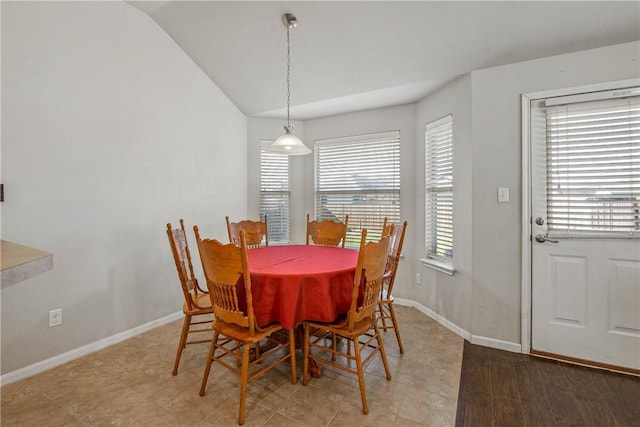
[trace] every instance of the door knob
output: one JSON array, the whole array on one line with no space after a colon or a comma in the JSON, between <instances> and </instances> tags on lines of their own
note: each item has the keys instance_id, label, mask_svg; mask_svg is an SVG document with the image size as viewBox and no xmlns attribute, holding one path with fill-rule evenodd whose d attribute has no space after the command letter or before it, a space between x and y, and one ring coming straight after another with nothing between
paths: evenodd
<instances>
[{"instance_id":1,"label":"door knob","mask_svg":"<svg viewBox=\"0 0 640 427\"><path fill-rule=\"evenodd\" d=\"M546 238L548 237L542 234L538 234L540 235L536 235L535 238L536 242L541 243L547 242L554 243L559 243L559 241L557 240L553 240Z\"/></svg>"}]
</instances>

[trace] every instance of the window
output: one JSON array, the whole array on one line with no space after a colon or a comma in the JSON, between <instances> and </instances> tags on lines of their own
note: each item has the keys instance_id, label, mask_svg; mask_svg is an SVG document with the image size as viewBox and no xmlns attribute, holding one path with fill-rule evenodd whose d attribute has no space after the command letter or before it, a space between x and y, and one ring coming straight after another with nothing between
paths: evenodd
<instances>
[{"instance_id":1,"label":"window","mask_svg":"<svg viewBox=\"0 0 640 427\"><path fill-rule=\"evenodd\" d=\"M349 216L346 246L358 247L362 229L367 229L367 241L380 238L384 217L396 224L400 219L400 134L398 130L384 133L316 141L314 153L315 167L315 218L319 220L330 219L344 221L345 215Z\"/></svg>"},{"instance_id":2,"label":"window","mask_svg":"<svg viewBox=\"0 0 640 427\"><path fill-rule=\"evenodd\" d=\"M261 141L260 188L260 212L261 218L267 214L269 239L270 243L288 243L290 240L290 192L289 169L289 156L276 154L267 153L264 149L273 141Z\"/></svg>"},{"instance_id":3,"label":"window","mask_svg":"<svg viewBox=\"0 0 640 427\"><path fill-rule=\"evenodd\" d=\"M453 140L452 133L453 129L452 114L427 124L425 130L425 237L426 255L429 261L435 262L447 269L451 269L453 264Z\"/></svg>"},{"instance_id":4,"label":"window","mask_svg":"<svg viewBox=\"0 0 640 427\"><path fill-rule=\"evenodd\" d=\"M585 98L604 98L612 96L616 90L559 98L546 99L546 162L547 224L550 236L564 237L577 236L640 237L640 96L591 100L584 102Z\"/></svg>"}]
</instances>

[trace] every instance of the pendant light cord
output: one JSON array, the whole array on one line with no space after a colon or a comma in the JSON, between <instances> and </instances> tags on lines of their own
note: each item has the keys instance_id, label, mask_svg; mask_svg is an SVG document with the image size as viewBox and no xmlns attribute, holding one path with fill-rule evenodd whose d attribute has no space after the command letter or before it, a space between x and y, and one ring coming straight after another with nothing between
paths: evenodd
<instances>
[{"instance_id":1,"label":"pendant light cord","mask_svg":"<svg viewBox=\"0 0 640 427\"><path fill-rule=\"evenodd\" d=\"M288 23L287 28L287 127L286 129L290 132L292 132L292 127L290 123L290 26Z\"/></svg>"}]
</instances>

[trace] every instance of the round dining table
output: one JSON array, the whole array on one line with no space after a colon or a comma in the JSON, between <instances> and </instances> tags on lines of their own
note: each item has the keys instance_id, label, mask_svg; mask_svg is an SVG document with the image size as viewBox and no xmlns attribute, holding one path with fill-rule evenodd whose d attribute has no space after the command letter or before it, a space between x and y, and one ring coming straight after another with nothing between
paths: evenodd
<instances>
[{"instance_id":1,"label":"round dining table","mask_svg":"<svg viewBox=\"0 0 640 427\"><path fill-rule=\"evenodd\" d=\"M248 260L251 279L251 289L254 312L259 326L265 326L271 323L279 323L286 329L293 329L297 323L307 320L326 322L332 322L341 314L347 313L351 304L355 272L358 256L358 250L345 248L309 245L285 245L262 247L248 250Z\"/></svg>"}]
</instances>

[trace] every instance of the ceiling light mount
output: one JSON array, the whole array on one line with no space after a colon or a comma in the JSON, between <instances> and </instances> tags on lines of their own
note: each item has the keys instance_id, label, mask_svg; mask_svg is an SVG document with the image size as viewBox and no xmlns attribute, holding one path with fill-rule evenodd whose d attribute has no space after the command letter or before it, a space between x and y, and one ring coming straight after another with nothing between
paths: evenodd
<instances>
[{"instance_id":1,"label":"ceiling light mount","mask_svg":"<svg viewBox=\"0 0 640 427\"><path fill-rule=\"evenodd\" d=\"M296 28L298 23L297 19L294 14L289 13L285 13L282 17L282 21L284 25L290 29L292 29Z\"/></svg>"},{"instance_id":2,"label":"ceiling light mount","mask_svg":"<svg viewBox=\"0 0 640 427\"><path fill-rule=\"evenodd\" d=\"M292 13L285 13L282 17L282 21L287 29L287 123L284 127L285 133L276 139L266 150L268 153L291 155L299 155L310 154L312 150L305 146L299 138L293 134L293 126L290 122L290 35L290 30L296 28L298 23L297 19Z\"/></svg>"}]
</instances>

